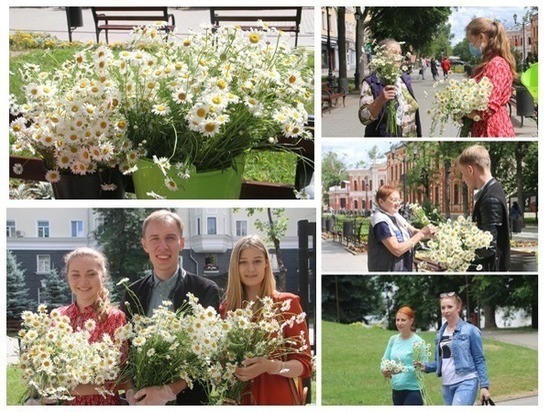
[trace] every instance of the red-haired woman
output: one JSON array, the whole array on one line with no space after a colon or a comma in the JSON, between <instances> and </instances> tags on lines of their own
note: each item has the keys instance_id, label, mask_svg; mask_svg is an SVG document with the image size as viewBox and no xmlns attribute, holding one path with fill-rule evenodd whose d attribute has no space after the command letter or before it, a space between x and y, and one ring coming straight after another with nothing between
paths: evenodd
<instances>
[{"instance_id":1,"label":"red-haired woman","mask_svg":"<svg viewBox=\"0 0 550 412\"><path fill-rule=\"evenodd\" d=\"M375 200L378 207L371 217L368 239L368 268L369 272L412 271L413 267L413 256L412 252L415 245L422 240L431 237L435 232L435 228L431 225L426 226L420 230L413 227L399 214L401 203L399 191L394 187L387 185L382 185L376 193Z\"/></svg>"},{"instance_id":2,"label":"red-haired woman","mask_svg":"<svg viewBox=\"0 0 550 412\"><path fill-rule=\"evenodd\" d=\"M414 345L417 344L425 345L425 341L416 334L414 325L415 315L413 309L407 306L403 306L397 311L396 315L395 324L399 334L393 335L389 341L382 359L381 368L381 373L387 378L391 378L392 398L394 405L423 405L423 400L419 384L414 371ZM388 368L389 361L398 366L397 368Z\"/></svg>"}]
</instances>

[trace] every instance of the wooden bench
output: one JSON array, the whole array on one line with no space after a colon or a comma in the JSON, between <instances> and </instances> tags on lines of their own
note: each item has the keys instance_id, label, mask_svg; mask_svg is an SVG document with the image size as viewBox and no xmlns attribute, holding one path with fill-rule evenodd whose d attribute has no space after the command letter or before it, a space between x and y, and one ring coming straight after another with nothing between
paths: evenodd
<instances>
[{"instance_id":1,"label":"wooden bench","mask_svg":"<svg viewBox=\"0 0 550 412\"><path fill-rule=\"evenodd\" d=\"M233 23L237 24L244 30L252 29L257 27L256 22L260 20L269 26L278 30L295 34L295 48L298 43L298 36L300 29L302 11L302 7L251 7L247 8L239 7L210 7L210 19L213 26L214 30L218 28L225 23Z\"/></svg>"},{"instance_id":2,"label":"wooden bench","mask_svg":"<svg viewBox=\"0 0 550 412\"><path fill-rule=\"evenodd\" d=\"M322 100L323 110L327 109L330 113L333 106L337 103L339 98L342 98L343 105L345 108L345 102L346 94L344 90L338 86L334 87L328 82L322 82Z\"/></svg>"},{"instance_id":3,"label":"wooden bench","mask_svg":"<svg viewBox=\"0 0 550 412\"><path fill-rule=\"evenodd\" d=\"M106 42L108 43L108 31L122 31L129 32L135 27L142 26L156 22L166 22L164 29L167 34L175 29L175 18L173 14L168 13L168 7L91 7L96 31L96 39L99 44L99 35L104 30Z\"/></svg>"}]
</instances>

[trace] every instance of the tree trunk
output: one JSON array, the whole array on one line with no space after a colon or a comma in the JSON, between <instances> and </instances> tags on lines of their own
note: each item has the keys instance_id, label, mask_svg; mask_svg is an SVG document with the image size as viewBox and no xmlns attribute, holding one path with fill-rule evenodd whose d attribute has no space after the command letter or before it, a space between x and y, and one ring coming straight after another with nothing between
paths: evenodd
<instances>
[{"instance_id":1,"label":"tree trunk","mask_svg":"<svg viewBox=\"0 0 550 412\"><path fill-rule=\"evenodd\" d=\"M483 307L483 311L485 316L485 324L484 328L487 329L495 329L497 328L496 321L496 307L493 305L487 305Z\"/></svg>"},{"instance_id":2,"label":"tree trunk","mask_svg":"<svg viewBox=\"0 0 550 412\"><path fill-rule=\"evenodd\" d=\"M346 34L345 19L346 7L337 7L337 22L338 44L338 65L339 63L338 71L339 85L347 94L348 90L347 67L347 51Z\"/></svg>"},{"instance_id":3,"label":"tree trunk","mask_svg":"<svg viewBox=\"0 0 550 412\"><path fill-rule=\"evenodd\" d=\"M286 278L287 270L283 263L280 245L280 240L275 236L271 230L271 239L273 242L275 250L275 253L279 269L278 290L284 291L286 288ZM270 227L274 226L271 210L270 208L267 208L268 218Z\"/></svg>"},{"instance_id":4,"label":"tree trunk","mask_svg":"<svg viewBox=\"0 0 550 412\"><path fill-rule=\"evenodd\" d=\"M356 67L355 86L355 90L359 91L361 87L361 82L365 74L365 64L363 56L364 36L364 18L361 12L361 7L356 7L355 15L360 17L356 21L356 40L355 44L356 54Z\"/></svg>"},{"instance_id":5,"label":"tree trunk","mask_svg":"<svg viewBox=\"0 0 550 412\"><path fill-rule=\"evenodd\" d=\"M527 146L525 142L517 142L515 149L516 171L517 200L520 210L521 222L524 222L524 204L523 181L523 159L525 151Z\"/></svg>"}]
</instances>

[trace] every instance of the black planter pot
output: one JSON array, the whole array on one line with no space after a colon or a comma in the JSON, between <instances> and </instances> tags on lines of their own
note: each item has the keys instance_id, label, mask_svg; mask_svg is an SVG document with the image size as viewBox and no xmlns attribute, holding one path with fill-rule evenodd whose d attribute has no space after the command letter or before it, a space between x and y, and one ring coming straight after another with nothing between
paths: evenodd
<instances>
[{"instance_id":1,"label":"black planter pot","mask_svg":"<svg viewBox=\"0 0 550 412\"><path fill-rule=\"evenodd\" d=\"M125 190L124 177L118 169L104 169L96 173L83 175L61 175L61 179L56 183L52 183L55 199L122 199L125 195Z\"/></svg>"}]
</instances>

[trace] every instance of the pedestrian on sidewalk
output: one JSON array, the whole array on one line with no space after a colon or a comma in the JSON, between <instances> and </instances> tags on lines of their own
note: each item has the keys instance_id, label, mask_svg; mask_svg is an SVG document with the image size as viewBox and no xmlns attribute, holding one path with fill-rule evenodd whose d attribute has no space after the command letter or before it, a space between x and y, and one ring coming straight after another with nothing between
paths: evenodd
<instances>
[{"instance_id":1,"label":"pedestrian on sidewalk","mask_svg":"<svg viewBox=\"0 0 550 412\"><path fill-rule=\"evenodd\" d=\"M430 65L431 71L433 78L434 82L435 80L436 82L439 77L439 74L436 60L432 57L430 61Z\"/></svg>"},{"instance_id":2,"label":"pedestrian on sidewalk","mask_svg":"<svg viewBox=\"0 0 550 412\"><path fill-rule=\"evenodd\" d=\"M443 72L444 80L447 80L451 68L451 64L447 57L445 55L442 62L441 61L441 65Z\"/></svg>"},{"instance_id":3,"label":"pedestrian on sidewalk","mask_svg":"<svg viewBox=\"0 0 550 412\"><path fill-rule=\"evenodd\" d=\"M487 77L491 82L493 86L489 99L488 109L482 112L475 111L467 115L472 119L480 119L473 122L471 137L516 137L507 106L511 96L513 80L517 77L515 66L515 59L510 49L510 43L505 28L500 22L481 17L472 20L466 27L466 36L469 43L470 52L476 57L481 57L481 62L473 70L472 78L479 82L483 77Z\"/></svg>"},{"instance_id":4,"label":"pedestrian on sidewalk","mask_svg":"<svg viewBox=\"0 0 550 412\"><path fill-rule=\"evenodd\" d=\"M421 130L419 106L413 92L411 76L404 71L393 86L383 84L378 74L374 72L362 81L359 114L359 119L365 127L365 137L422 137ZM399 64L402 60L401 44L393 39L386 39L379 43L380 50L384 50L384 54L389 55ZM396 101L396 110L397 134L388 134L387 130L389 106L389 101Z\"/></svg>"}]
</instances>

